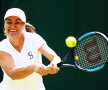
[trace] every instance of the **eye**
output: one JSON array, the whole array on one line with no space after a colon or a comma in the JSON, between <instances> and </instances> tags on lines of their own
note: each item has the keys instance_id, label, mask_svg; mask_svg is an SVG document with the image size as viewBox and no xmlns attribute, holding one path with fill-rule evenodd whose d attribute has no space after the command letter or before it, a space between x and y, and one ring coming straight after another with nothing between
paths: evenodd
<instances>
[{"instance_id":1,"label":"eye","mask_svg":"<svg viewBox=\"0 0 108 90\"><path fill-rule=\"evenodd\" d=\"M13 23L11 22L6 22L6 24L11 25Z\"/></svg>"},{"instance_id":2,"label":"eye","mask_svg":"<svg viewBox=\"0 0 108 90\"><path fill-rule=\"evenodd\" d=\"M15 22L15 25L17 25L21 24L21 22Z\"/></svg>"}]
</instances>

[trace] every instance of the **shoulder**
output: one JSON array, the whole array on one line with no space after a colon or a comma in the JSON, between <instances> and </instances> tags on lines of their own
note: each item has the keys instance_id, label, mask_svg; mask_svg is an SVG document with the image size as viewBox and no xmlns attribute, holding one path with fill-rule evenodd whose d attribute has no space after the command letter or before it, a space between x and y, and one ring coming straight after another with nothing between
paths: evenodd
<instances>
[{"instance_id":1,"label":"shoulder","mask_svg":"<svg viewBox=\"0 0 108 90\"><path fill-rule=\"evenodd\" d=\"M34 32L35 33L28 32L24 32L25 36L36 36L34 37L38 36L36 37L42 37L40 35Z\"/></svg>"},{"instance_id":2,"label":"shoulder","mask_svg":"<svg viewBox=\"0 0 108 90\"><path fill-rule=\"evenodd\" d=\"M46 44L46 42L39 34L35 33L25 32L25 37L27 42L30 43L30 42L37 48L38 48L44 44Z\"/></svg>"},{"instance_id":3,"label":"shoulder","mask_svg":"<svg viewBox=\"0 0 108 90\"><path fill-rule=\"evenodd\" d=\"M0 51L0 59L3 58L10 57L12 56L8 53L4 51Z\"/></svg>"},{"instance_id":4,"label":"shoulder","mask_svg":"<svg viewBox=\"0 0 108 90\"><path fill-rule=\"evenodd\" d=\"M6 64L7 60L12 59L12 57L10 53L6 50L5 49L1 49L0 52L0 64L1 66L5 64Z\"/></svg>"},{"instance_id":5,"label":"shoulder","mask_svg":"<svg viewBox=\"0 0 108 90\"><path fill-rule=\"evenodd\" d=\"M35 40L39 41L37 40L44 40L45 41L42 36L36 33L26 32L25 33L25 37L29 39Z\"/></svg>"}]
</instances>

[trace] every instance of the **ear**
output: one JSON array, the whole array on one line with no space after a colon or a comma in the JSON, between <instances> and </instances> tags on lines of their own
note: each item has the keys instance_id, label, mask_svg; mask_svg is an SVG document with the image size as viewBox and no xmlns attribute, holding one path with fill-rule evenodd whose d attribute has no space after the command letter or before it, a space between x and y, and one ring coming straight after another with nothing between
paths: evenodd
<instances>
[{"instance_id":1,"label":"ear","mask_svg":"<svg viewBox=\"0 0 108 90\"><path fill-rule=\"evenodd\" d=\"M4 34L6 37L6 32L4 27L3 32L4 30Z\"/></svg>"}]
</instances>

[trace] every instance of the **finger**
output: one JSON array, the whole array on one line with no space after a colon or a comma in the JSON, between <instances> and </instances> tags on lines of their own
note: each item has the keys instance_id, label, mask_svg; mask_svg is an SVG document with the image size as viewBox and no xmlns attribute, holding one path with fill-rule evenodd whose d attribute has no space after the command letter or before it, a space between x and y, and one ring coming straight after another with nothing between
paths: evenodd
<instances>
[{"instance_id":1,"label":"finger","mask_svg":"<svg viewBox=\"0 0 108 90\"><path fill-rule=\"evenodd\" d=\"M39 69L39 73L42 75L47 75L48 74L46 70L47 69L42 67L40 68Z\"/></svg>"},{"instance_id":2,"label":"finger","mask_svg":"<svg viewBox=\"0 0 108 90\"><path fill-rule=\"evenodd\" d=\"M54 64L50 64L52 65L48 65L47 69L50 74L54 74L58 72L59 71L58 67L54 66Z\"/></svg>"}]
</instances>

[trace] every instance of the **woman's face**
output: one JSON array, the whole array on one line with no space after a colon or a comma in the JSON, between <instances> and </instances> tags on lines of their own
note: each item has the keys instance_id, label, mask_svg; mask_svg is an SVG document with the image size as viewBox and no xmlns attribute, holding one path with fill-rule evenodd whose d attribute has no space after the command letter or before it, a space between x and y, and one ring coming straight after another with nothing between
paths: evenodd
<instances>
[{"instance_id":1,"label":"woman's face","mask_svg":"<svg viewBox=\"0 0 108 90\"><path fill-rule=\"evenodd\" d=\"M15 16L11 16L5 19L4 27L6 36L8 36L10 38L17 38L23 35L24 30L25 26L24 22L21 21L21 19Z\"/></svg>"}]
</instances>

